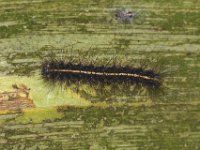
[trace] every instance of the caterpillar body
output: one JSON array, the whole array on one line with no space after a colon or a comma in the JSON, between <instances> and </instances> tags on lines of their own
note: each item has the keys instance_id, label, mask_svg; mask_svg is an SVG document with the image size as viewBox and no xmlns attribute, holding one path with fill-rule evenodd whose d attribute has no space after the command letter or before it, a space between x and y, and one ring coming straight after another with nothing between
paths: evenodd
<instances>
[{"instance_id":1,"label":"caterpillar body","mask_svg":"<svg viewBox=\"0 0 200 150\"><path fill-rule=\"evenodd\" d=\"M94 83L98 82L99 83L104 83L108 84L117 83L138 84L146 86L153 88L153 89L158 88L161 86L161 79L160 75L153 70L146 70L142 68L135 68L128 66L122 66L124 67L114 65L112 66L95 66L92 64L88 65L80 64L75 64L66 62L62 60L60 61L54 60L52 61L45 61L42 65L42 69L41 73L44 79L48 81L52 81L54 82L58 81L62 83L69 82L86 81L84 82Z\"/></svg>"}]
</instances>

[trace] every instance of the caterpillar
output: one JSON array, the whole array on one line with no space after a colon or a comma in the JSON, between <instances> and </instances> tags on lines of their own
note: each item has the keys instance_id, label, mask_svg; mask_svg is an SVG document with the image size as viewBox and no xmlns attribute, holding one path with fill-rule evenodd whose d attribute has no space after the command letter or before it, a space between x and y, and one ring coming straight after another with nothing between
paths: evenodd
<instances>
[{"instance_id":1,"label":"caterpillar","mask_svg":"<svg viewBox=\"0 0 200 150\"><path fill-rule=\"evenodd\" d=\"M65 60L53 60L49 61L45 61L42 63L42 67L41 72L43 78L48 81L54 81L52 82L60 81L61 83L82 81L92 83L97 83L95 82L108 84L117 83L122 84L122 83L142 85L156 89L160 87L161 85L161 79L160 75L153 70L146 70L142 68L136 68L128 66L115 66L117 65L109 66L96 66L92 64L88 65L81 64L75 64L68 62L63 61Z\"/></svg>"}]
</instances>

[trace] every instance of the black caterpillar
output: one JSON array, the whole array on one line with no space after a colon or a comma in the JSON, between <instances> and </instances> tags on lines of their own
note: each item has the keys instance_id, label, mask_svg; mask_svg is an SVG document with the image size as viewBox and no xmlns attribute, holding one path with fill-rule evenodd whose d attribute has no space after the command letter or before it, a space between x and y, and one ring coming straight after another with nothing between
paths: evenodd
<instances>
[{"instance_id":1,"label":"black caterpillar","mask_svg":"<svg viewBox=\"0 0 200 150\"><path fill-rule=\"evenodd\" d=\"M116 83L123 84L121 83L133 84L137 84L146 86L150 87L154 89L159 88L161 85L161 78L159 74L152 70L146 70L142 68L135 68L128 66L121 67L114 65L109 67L103 66L86 65L82 64L76 64L68 63L62 60L61 61L55 60L51 61L45 61L42 65L42 69L41 73L44 79L48 81L52 81L55 82L60 81L61 83L74 82L78 82L82 81L92 83L104 83L109 84Z\"/></svg>"}]
</instances>

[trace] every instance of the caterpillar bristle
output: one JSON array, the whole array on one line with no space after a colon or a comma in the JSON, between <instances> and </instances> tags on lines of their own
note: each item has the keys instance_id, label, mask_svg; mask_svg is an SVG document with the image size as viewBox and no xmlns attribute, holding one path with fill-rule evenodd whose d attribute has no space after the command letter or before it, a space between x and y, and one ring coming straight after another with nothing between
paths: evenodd
<instances>
[{"instance_id":1,"label":"caterpillar bristle","mask_svg":"<svg viewBox=\"0 0 200 150\"><path fill-rule=\"evenodd\" d=\"M91 64L87 65L79 63L80 64L75 64L70 62L66 62L63 60L46 60L42 65L42 71L41 73L44 79L48 81L59 82L64 83L68 83L80 81L92 83L100 83L109 84L116 83L123 84L121 83L142 85L155 89L159 88L161 85L161 79L160 75L153 70L149 69L150 70L146 70L140 67L139 68L135 68L130 66L119 66L115 65L109 66L96 66L91 63Z\"/></svg>"}]
</instances>

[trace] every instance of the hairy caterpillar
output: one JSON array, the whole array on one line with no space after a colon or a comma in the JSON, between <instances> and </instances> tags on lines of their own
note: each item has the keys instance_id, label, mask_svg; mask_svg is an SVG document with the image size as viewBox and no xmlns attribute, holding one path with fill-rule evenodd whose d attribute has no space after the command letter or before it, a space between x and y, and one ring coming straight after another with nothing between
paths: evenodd
<instances>
[{"instance_id":1,"label":"hairy caterpillar","mask_svg":"<svg viewBox=\"0 0 200 150\"><path fill-rule=\"evenodd\" d=\"M135 68L128 66L118 66L114 65L109 67L105 66L95 66L91 64L90 65L78 64L69 63L62 60L53 60L49 61L45 61L42 65L42 69L41 73L44 79L48 81L52 81L54 82L58 81L63 82L76 82L83 81L91 83L104 83L108 84L117 83L122 84L120 83L137 84L142 85L150 87L154 89L159 88L161 84L160 75L154 71L152 70L146 70L142 68Z\"/></svg>"}]
</instances>

